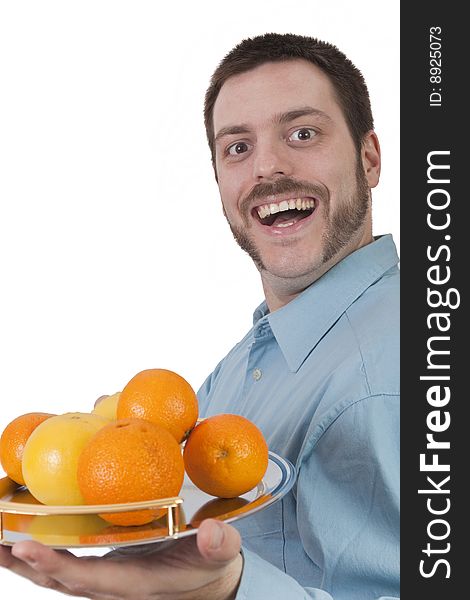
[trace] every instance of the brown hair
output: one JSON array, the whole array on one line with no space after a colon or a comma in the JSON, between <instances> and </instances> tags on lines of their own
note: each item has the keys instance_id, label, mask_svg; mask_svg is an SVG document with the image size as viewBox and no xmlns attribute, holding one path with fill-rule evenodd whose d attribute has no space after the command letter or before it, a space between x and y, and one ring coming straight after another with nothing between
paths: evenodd
<instances>
[{"instance_id":1,"label":"brown hair","mask_svg":"<svg viewBox=\"0 0 470 600\"><path fill-rule=\"evenodd\" d=\"M368 90L362 74L346 56L334 45L314 38L293 34L266 33L266 34L246 39L233 48L222 60L214 72L205 96L204 111L204 119L207 137L211 152L213 165L215 170L215 150L213 120L213 109L221 88L228 78L248 71L264 63L300 59L304 59L314 64L327 74L335 90L339 104L342 109L357 151L360 151L365 134L373 128L373 121Z\"/></svg>"}]
</instances>

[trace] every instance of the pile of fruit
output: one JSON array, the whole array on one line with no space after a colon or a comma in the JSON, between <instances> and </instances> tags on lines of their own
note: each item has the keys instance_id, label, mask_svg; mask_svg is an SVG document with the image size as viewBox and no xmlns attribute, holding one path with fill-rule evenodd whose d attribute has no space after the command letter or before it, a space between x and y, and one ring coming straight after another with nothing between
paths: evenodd
<instances>
[{"instance_id":1,"label":"pile of fruit","mask_svg":"<svg viewBox=\"0 0 470 600\"><path fill-rule=\"evenodd\" d=\"M6 426L0 438L0 462L7 475L18 484L24 485L38 502L50 505L111 504L144 501L178 496L182 487L185 471L196 487L209 494L223 498L238 497L256 486L264 476L268 463L268 448L262 433L251 421L238 415L220 414L198 422L198 406L196 394L188 382L177 373L164 369L148 369L138 373L117 393L99 398L91 413L78 412L55 415L47 413L30 413L19 416ZM106 513L99 516L115 525L144 525L162 514L156 509L118 513Z\"/></svg>"}]
</instances>

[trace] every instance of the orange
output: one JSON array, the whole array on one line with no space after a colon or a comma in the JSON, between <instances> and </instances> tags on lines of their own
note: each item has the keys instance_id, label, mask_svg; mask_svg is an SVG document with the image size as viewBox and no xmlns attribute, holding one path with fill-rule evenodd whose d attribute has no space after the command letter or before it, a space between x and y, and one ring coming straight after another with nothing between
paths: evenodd
<instances>
[{"instance_id":1,"label":"orange","mask_svg":"<svg viewBox=\"0 0 470 600\"><path fill-rule=\"evenodd\" d=\"M153 422L168 429L179 443L185 439L196 423L198 415L198 404L196 394L188 382L180 375L172 371L164 369L147 369L136 374L126 385L120 395L117 408L117 419L138 418Z\"/></svg>"},{"instance_id":2,"label":"orange","mask_svg":"<svg viewBox=\"0 0 470 600\"><path fill-rule=\"evenodd\" d=\"M22 470L22 462L24 447L29 437L39 424L54 415L48 413L36 412L32 412L19 416L9 423L2 433L0 440L0 461L3 468L8 476L17 483L24 485L25 483Z\"/></svg>"},{"instance_id":3,"label":"orange","mask_svg":"<svg viewBox=\"0 0 470 600\"><path fill-rule=\"evenodd\" d=\"M79 455L87 442L98 430L109 423L109 419L95 414L75 412L51 417L39 425L30 436L25 446L23 455L22 466L25 482L31 494L44 504L51 505L75 505L84 503L78 487L76 472Z\"/></svg>"},{"instance_id":4,"label":"orange","mask_svg":"<svg viewBox=\"0 0 470 600\"><path fill-rule=\"evenodd\" d=\"M81 492L87 504L109 504L144 501L178 496L183 483L184 473L184 465L180 447L172 435L165 429L157 424L139 419L123 419L111 423L99 431L89 442L82 451L78 464L77 477ZM101 517L116 525L142 525L150 522L162 514L161 508L149 510L100 514Z\"/></svg>"},{"instance_id":5,"label":"orange","mask_svg":"<svg viewBox=\"0 0 470 600\"><path fill-rule=\"evenodd\" d=\"M250 490L260 482L266 471L268 464L268 447L263 435L256 425L244 417L231 414L219 414L203 420L190 434L184 449L184 459L186 471L193 483L201 490L211 495L226 498L236 497Z\"/></svg>"}]
</instances>

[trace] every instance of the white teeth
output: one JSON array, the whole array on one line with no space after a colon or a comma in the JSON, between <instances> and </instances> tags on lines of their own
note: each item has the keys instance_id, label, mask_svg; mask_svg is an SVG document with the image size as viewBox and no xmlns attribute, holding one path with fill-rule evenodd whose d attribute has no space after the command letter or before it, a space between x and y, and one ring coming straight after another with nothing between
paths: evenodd
<instances>
[{"instance_id":1,"label":"white teeth","mask_svg":"<svg viewBox=\"0 0 470 600\"><path fill-rule=\"evenodd\" d=\"M260 206L262 207L258 207L257 211L260 218L262 219L269 215L270 215L270 210L268 206Z\"/></svg>"},{"instance_id":2,"label":"white teeth","mask_svg":"<svg viewBox=\"0 0 470 600\"><path fill-rule=\"evenodd\" d=\"M315 206L315 199L304 199L298 198L296 199L292 199L280 201L279 203L271 203L260 206L256 209L260 218L263 219L268 216L276 213L294 209L301 210L313 209Z\"/></svg>"}]
</instances>

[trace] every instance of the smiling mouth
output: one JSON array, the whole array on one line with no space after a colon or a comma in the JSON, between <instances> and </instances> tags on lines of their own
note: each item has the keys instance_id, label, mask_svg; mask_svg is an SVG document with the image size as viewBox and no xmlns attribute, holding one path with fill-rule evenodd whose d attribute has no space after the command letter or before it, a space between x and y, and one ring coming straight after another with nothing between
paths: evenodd
<instances>
[{"instance_id":1,"label":"smiling mouth","mask_svg":"<svg viewBox=\"0 0 470 600\"><path fill-rule=\"evenodd\" d=\"M282 228L289 227L310 216L314 211L316 207L316 199L309 197L299 198L288 199L255 207L252 211L253 216L264 226L273 227L278 227Z\"/></svg>"}]
</instances>

